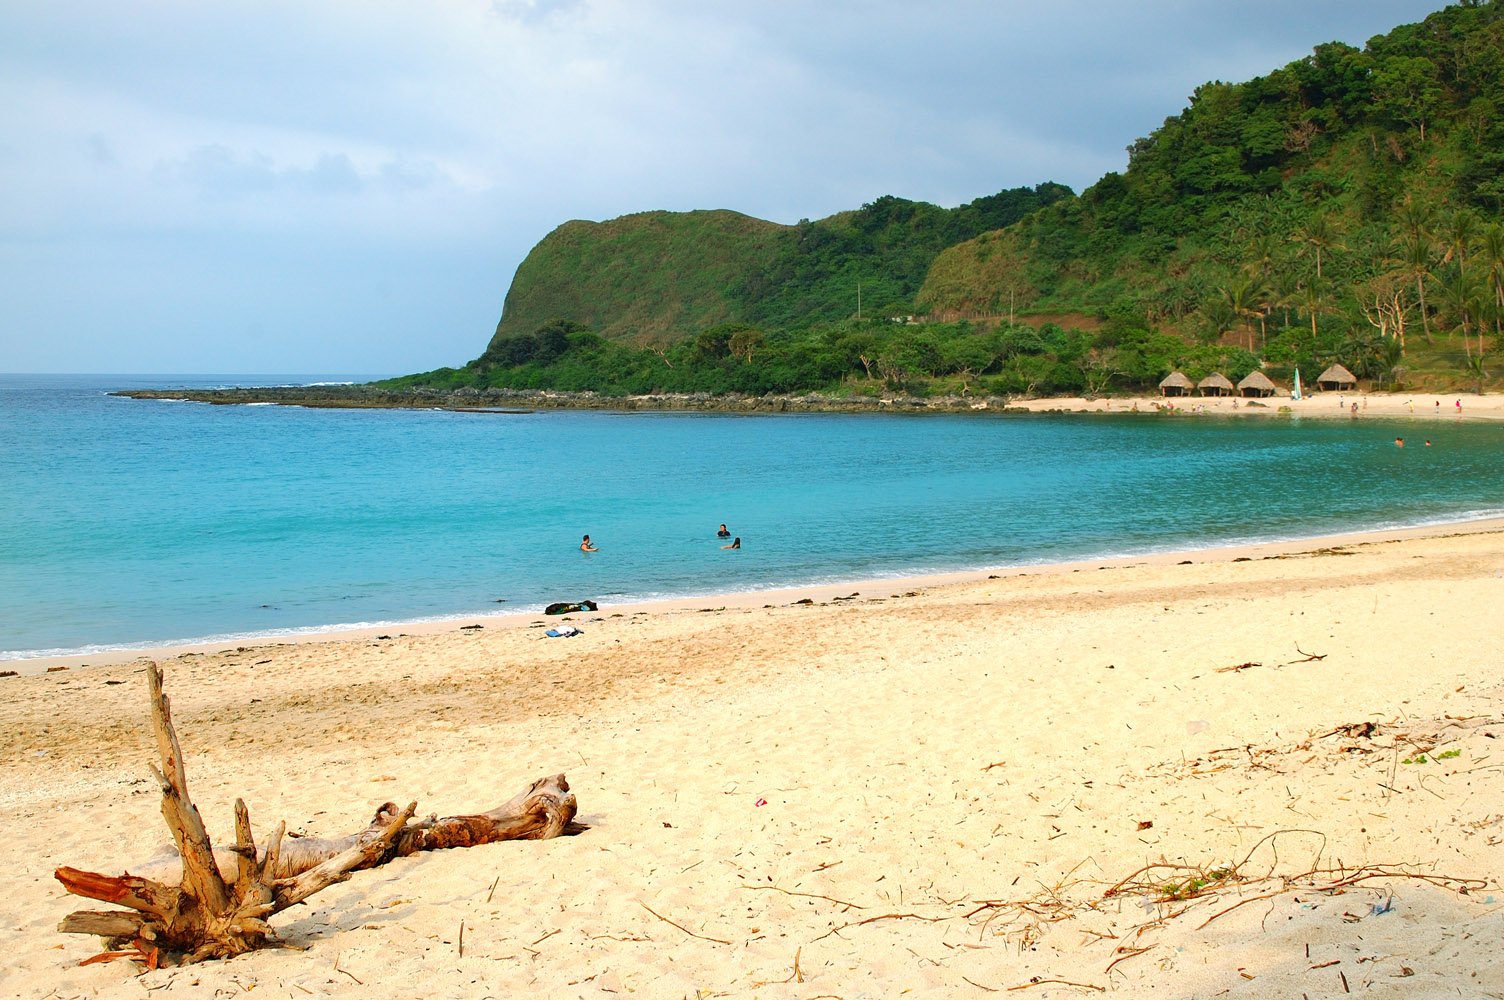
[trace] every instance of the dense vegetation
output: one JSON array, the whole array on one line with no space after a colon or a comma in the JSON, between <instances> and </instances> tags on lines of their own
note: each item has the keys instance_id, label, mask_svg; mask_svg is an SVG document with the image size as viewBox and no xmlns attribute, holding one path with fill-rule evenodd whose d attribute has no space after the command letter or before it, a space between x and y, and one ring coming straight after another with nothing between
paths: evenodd
<instances>
[{"instance_id":1,"label":"dense vegetation","mask_svg":"<svg viewBox=\"0 0 1504 1000\"><path fill-rule=\"evenodd\" d=\"M492 345L511 336L525 335L560 317L586 325L608 338L665 344L730 321L786 330L858 315L905 315L939 252L980 234L1015 223L1034 210L1073 195L1060 184L1008 190L953 209L887 196L852 212L786 227L729 211L645 212L600 223L573 221L559 227L532 250L514 277Z\"/></svg>"},{"instance_id":2,"label":"dense vegetation","mask_svg":"<svg viewBox=\"0 0 1504 1000\"><path fill-rule=\"evenodd\" d=\"M1126 170L1108 174L1078 197L1055 183L1008 191L952 210L886 197L852 212L787 228L729 213L651 213L600 224L568 223L542 242L519 271L496 334L483 356L466 366L398 380L402 384L598 390L602 392L856 392L1095 393L1151 387L1172 368L1196 378L1217 369L1235 379L1259 366L1280 380L1298 365L1309 376L1335 360L1380 387L1473 385L1486 381L1504 310L1504 0L1470 0L1373 39L1362 49L1328 42L1303 59L1247 83L1207 83L1183 111L1131 146Z\"/></svg>"}]
</instances>

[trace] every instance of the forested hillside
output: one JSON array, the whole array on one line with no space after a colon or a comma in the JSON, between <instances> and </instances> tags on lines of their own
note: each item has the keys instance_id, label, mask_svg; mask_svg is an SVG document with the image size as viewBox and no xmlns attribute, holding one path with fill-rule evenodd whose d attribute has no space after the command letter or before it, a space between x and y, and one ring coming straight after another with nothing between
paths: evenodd
<instances>
[{"instance_id":1,"label":"forested hillside","mask_svg":"<svg viewBox=\"0 0 1504 1000\"><path fill-rule=\"evenodd\" d=\"M1308 57L1248 82L1204 84L1180 113L1129 146L1127 164L1077 196L1058 184L1014 189L951 210L890 196L828 219L784 227L728 212L648 213L599 224L567 223L539 244L520 269L487 352L467 366L398 380L398 384L590 389L604 392L1095 393L1151 387L1172 368L1197 378L1216 369L1235 379L1259 367L1278 379L1340 361L1375 387L1461 386L1490 382L1504 302L1504 0L1459 3L1355 47L1335 42L1318 45Z\"/></svg>"},{"instance_id":2,"label":"forested hillside","mask_svg":"<svg viewBox=\"0 0 1504 1000\"><path fill-rule=\"evenodd\" d=\"M1504 237L1499 228L1504 186L1504 8L1498 2L1458 4L1372 40L1361 50L1339 43L1320 44L1309 57L1243 84L1209 83L1198 89L1187 108L1131 147L1126 172L1108 174L1076 199L1042 210L1005 232L988 234L941 254L918 298L924 308L995 314L1009 307L1106 315L1138 327L1170 330L1199 343L1240 342L1276 366L1348 356L1355 371L1378 378L1414 352L1419 362L1467 367L1490 351L1504 301Z\"/></svg>"},{"instance_id":3,"label":"forested hillside","mask_svg":"<svg viewBox=\"0 0 1504 1000\"><path fill-rule=\"evenodd\" d=\"M1011 225L1036 209L1073 196L1062 184L1007 190L952 209L890 196L826 219L784 226L728 211L644 212L600 223L573 221L560 226L533 249L519 268L507 296L493 345L513 336L530 334L547 322L560 319L591 328L607 338L647 344L667 344L724 322L791 328L857 315L891 315L914 312L912 302L938 252L981 233Z\"/></svg>"}]
</instances>

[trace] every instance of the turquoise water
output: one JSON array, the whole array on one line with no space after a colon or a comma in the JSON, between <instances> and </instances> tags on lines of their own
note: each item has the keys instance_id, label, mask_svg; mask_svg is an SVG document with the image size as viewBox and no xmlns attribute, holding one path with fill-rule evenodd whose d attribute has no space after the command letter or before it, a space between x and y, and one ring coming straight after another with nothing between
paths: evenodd
<instances>
[{"instance_id":1,"label":"turquoise water","mask_svg":"<svg viewBox=\"0 0 1504 1000\"><path fill-rule=\"evenodd\" d=\"M603 603L1148 552L1498 515L1504 507L1504 427L1431 418L1406 422L1066 416L726 415L565 412L466 414L435 411L341 411L128 400L104 394L124 387L231 384L226 379L173 376L0 376L0 658L542 608L552 601L591 598ZM742 551L724 552L713 532L722 521L744 540ZM241 385L314 380L239 378ZM602 551L577 551L587 531Z\"/></svg>"}]
</instances>

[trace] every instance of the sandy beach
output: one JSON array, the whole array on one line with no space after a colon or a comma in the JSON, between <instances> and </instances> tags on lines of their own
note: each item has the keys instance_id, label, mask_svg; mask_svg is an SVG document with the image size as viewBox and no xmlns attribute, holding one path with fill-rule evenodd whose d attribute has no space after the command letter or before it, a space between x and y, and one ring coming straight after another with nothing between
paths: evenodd
<instances>
[{"instance_id":1,"label":"sandy beach","mask_svg":"<svg viewBox=\"0 0 1504 1000\"><path fill-rule=\"evenodd\" d=\"M147 766L154 761L141 660L4 678L5 917L13 941L0 994L22 997L188 995L669 997L1090 996L1504 996L1504 683L1496 660L1504 643L1504 530L1489 525L1023 571L911 588L752 595L739 601L573 616L581 636L547 639L535 622L190 652L161 658L195 798L215 839L229 839L233 798L244 797L259 834L284 819L293 833L336 836L359 830L382 801L417 799L422 814L490 809L545 774L566 773L589 829L576 836L424 854L361 873L273 920L290 949L145 974L125 962L79 967L100 942L55 930L65 913L101 906L66 896L51 874L58 864L118 873L149 858L168 838Z\"/></svg>"},{"instance_id":2,"label":"sandy beach","mask_svg":"<svg viewBox=\"0 0 1504 1000\"><path fill-rule=\"evenodd\" d=\"M1414 419L1423 423L1444 420L1504 420L1504 393L1407 394L1329 391L1303 395L1298 401L1290 398L1288 393L1260 399L1191 396L1166 398L1162 396L1018 399L1009 401L1009 408L1041 412L1104 413L1153 412L1158 408L1170 408L1182 415L1251 416L1299 416L1305 418L1361 420L1365 418Z\"/></svg>"}]
</instances>

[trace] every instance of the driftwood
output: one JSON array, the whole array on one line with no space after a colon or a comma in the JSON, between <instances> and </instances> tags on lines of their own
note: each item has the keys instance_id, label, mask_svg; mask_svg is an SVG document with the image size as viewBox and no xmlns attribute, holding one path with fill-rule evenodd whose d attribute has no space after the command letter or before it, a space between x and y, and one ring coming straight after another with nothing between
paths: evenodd
<instances>
[{"instance_id":1,"label":"driftwood","mask_svg":"<svg viewBox=\"0 0 1504 1000\"><path fill-rule=\"evenodd\" d=\"M153 722L162 768L151 768L162 792L162 814L174 838L178 859L159 877L126 874L111 876L60 866L54 875L71 894L121 905L125 910L73 912L60 923L61 932L99 935L107 940L107 951L85 960L84 964L127 957L151 968L232 956L279 943L266 919L329 886L347 880L352 872L416 852L520 839L547 839L584 828L573 822L577 805L563 774L541 779L500 807L482 814L412 821L416 802L403 809L386 802L366 831L337 840L305 838L283 842L286 824L280 824L260 849L253 841L248 811L241 800L235 801L236 846L216 851L189 796L179 744L156 663L147 666Z\"/></svg>"}]
</instances>

